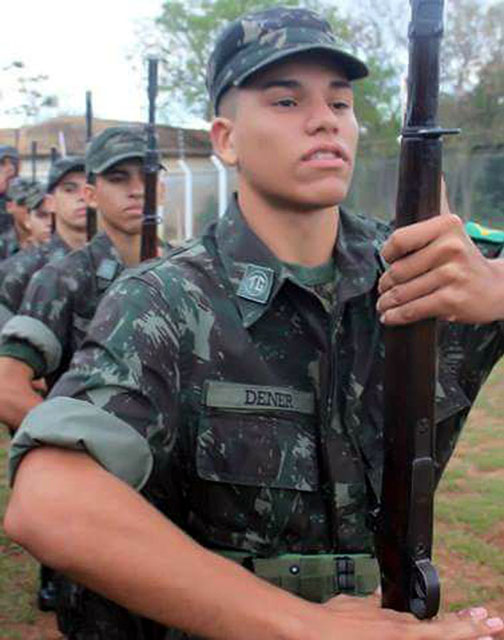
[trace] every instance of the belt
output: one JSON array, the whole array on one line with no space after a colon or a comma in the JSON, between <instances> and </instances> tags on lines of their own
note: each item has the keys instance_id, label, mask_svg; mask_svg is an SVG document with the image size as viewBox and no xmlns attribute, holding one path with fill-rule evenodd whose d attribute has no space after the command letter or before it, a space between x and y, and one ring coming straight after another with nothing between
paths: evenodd
<instances>
[{"instance_id":1,"label":"belt","mask_svg":"<svg viewBox=\"0 0 504 640\"><path fill-rule=\"evenodd\" d=\"M373 593L379 585L379 569L377 559L369 554L285 554L270 558L260 558L244 552L218 550L219 554L240 564L265 580L301 597L316 602L323 602L333 596L340 594L363 596Z\"/></svg>"}]
</instances>

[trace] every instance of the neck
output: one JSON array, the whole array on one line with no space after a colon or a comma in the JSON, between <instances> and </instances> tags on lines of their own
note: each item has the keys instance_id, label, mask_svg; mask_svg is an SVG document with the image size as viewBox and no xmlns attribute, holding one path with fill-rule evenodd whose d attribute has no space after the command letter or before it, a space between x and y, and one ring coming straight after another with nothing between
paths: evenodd
<instances>
[{"instance_id":1,"label":"neck","mask_svg":"<svg viewBox=\"0 0 504 640\"><path fill-rule=\"evenodd\" d=\"M70 247L73 249L78 249L82 247L86 244L87 239L86 234L86 229L73 228L61 223L62 222L56 219L56 231L61 239Z\"/></svg>"},{"instance_id":2,"label":"neck","mask_svg":"<svg viewBox=\"0 0 504 640\"><path fill-rule=\"evenodd\" d=\"M107 235L121 258L122 262L128 267L137 266L140 262L141 238L141 234L129 235L109 226L102 221L102 229Z\"/></svg>"},{"instance_id":3,"label":"neck","mask_svg":"<svg viewBox=\"0 0 504 640\"><path fill-rule=\"evenodd\" d=\"M280 261L311 267L319 266L327 262L331 257L337 236L339 219L339 211L337 206L323 207L308 209L295 209L287 203L269 202L247 188L240 189L238 198L241 210L249 226Z\"/></svg>"}]
</instances>

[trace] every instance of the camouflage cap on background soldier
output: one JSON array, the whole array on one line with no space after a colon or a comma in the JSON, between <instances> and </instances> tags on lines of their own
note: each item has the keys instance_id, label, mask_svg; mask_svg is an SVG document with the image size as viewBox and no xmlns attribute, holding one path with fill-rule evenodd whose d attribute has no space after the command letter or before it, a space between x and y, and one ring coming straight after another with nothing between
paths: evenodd
<instances>
[{"instance_id":1,"label":"camouflage cap on background soldier","mask_svg":"<svg viewBox=\"0 0 504 640\"><path fill-rule=\"evenodd\" d=\"M12 201L19 205L24 204L27 196L32 186L32 182L24 178L17 178L10 183L7 193L7 199Z\"/></svg>"},{"instance_id":2,"label":"camouflage cap on background soldier","mask_svg":"<svg viewBox=\"0 0 504 640\"><path fill-rule=\"evenodd\" d=\"M52 192L65 175L71 172L83 172L85 169L85 161L83 156L68 156L57 160L53 163L50 169L48 178L47 189L48 193Z\"/></svg>"},{"instance_id":3,"label":"camouflage cap on background soldier","mask_svg":"<svg viewBox=\"0 0 504 640\"><path fill-rule=\"evenodd\" d=\"M207 88L216 113L220 98L231 86L240 86L256 72L271 64L298 53L320 51L329 54L346 74L349 80L354 80L368 76L368 69L364 63L346 51L344 43L335 36L329 23L312 10L276 7L246 15L232 22L222 33L218 39L208 64L207 73Z\"/></svg>"},{"instance_id":4,"label":"camouflage cap on background soldier","mask_svg":"<svg viewBox=\"0 0 504 640\"><path fill-rule=\"evenodd\" d=\"M85 165L86 175L88 177L102 173L117 163L128 159L139 158L144 159L147 149L147 140L145 130L139 127L128 126L130 127L112 127L108 128L94 137L91 141L86 151Z\"/></svg>"},{"instance_id":5,"label":"camouflage cap on background soldier","mask_svg":"<svg viewBox=\"0 0 504 640\"><path fill-rule=\"evenodd\" d=\"M25 203L29 210L33 210L40 206L44 199L47 193L45 188L39 183L32 183L26 193L25 199Z\"/></svg>"}]
</instances>

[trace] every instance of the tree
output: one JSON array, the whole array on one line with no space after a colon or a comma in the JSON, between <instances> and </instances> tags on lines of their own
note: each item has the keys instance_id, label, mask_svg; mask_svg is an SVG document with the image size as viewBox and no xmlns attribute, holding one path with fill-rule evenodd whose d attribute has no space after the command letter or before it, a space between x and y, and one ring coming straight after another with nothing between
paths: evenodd
<instances>
[{"instance_id":1,"label":"tree","mask_svg":"<svg viewBox=\"0 0 504 640\"><path fill-rule=\"evenodd\" d=\"M3 110L6 114L22 116L24 122L32 122L39 116L43 108L50 107L56 107L58 103L57 97L48 93L44 90L44 86L49 77L44 74L33 74L26 71L23 61L14 61L1 70L9 76L8 84L13 84L15 88L14 91L19 95L16 99L16 106Z\"/></svg>"}]
</instances>

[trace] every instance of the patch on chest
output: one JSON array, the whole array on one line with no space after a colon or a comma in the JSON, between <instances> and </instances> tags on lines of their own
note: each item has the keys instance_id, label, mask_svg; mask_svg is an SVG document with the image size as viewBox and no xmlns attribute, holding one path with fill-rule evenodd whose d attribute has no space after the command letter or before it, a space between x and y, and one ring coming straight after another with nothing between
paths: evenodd
<instances>
[{"instance_id":1,"label":"patch on chest","mask_svg":"<svg viewBox=\"0 0 504 640\"><path fill-rule=\"evenodd\" d=\"M229 409L280 411L295 412L312 415L315 409L313 392L304 391L283 387L253 385L216 381L206 381L205 386L204 404L210 407Z\"/></svg>"},{"instance_id":2,"label":"patch on chest","mask_svg":"<svg viewBox=\"0 0 504 640\"><path fill-rule=\"evenodd\" d=\"M249 264L241 281L237 292L240 297L263 304L267 303L273 286L274 276L274 271L266 267Z\"/></svg>"}]
</instances>

